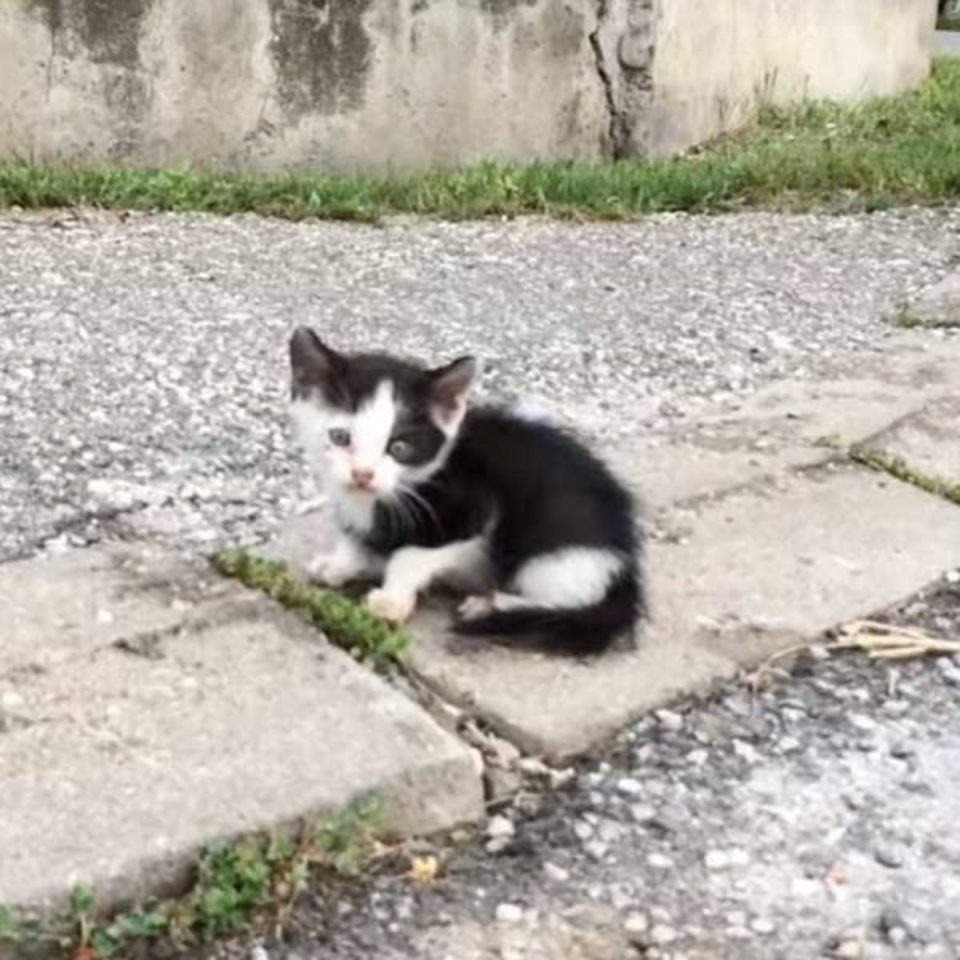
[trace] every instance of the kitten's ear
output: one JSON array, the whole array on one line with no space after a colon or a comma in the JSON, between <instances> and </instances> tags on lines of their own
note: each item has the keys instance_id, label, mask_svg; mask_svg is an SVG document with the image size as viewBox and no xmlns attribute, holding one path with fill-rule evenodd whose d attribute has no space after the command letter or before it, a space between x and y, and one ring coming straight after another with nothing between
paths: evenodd
<instances>
[{"instance_id":1,"label":"kitten's ear","mask_svg":"<svg viewBox=\"0 0 960 960\"><path fill-rule=\"evenodd\" d=\"M473 356L462 357L443 367L431 371L430 397L432 405L442 420L447 421L454 419L463 412L470 392L480 373L480 364Z\"/></svg>"},{"instance_id":2,"label":"kitten's ear","mask_svg":"<svg viewBox=\"0 0 960 960\"><path fill-rule=\"evenodd\" d=\"M295 399L307 398L313 390L319 390L328 402L335 403L343 396L343 372L346 365L345 359L330 348L309 328L301 326L297 328L291 336L289 347L292 377L292 392Z\"/></svg>"}]
</instances>

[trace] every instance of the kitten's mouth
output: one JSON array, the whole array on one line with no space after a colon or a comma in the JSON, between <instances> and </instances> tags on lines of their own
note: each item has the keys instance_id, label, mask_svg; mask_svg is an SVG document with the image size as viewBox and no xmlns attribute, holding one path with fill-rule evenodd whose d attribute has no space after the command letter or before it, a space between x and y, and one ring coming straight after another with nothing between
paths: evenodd
<instances>
[{"instance_id":1,"label":"kitten's mouth","mask_svg":"<svg viewBox=\"0 0 960 960\"><path fill-rule=\"evenodd\" d=\"M348 488L355 493L367 494L371 496L376 496L378 492L377 488L367 485L363 485L355 483L351 483Z\"/></svg>"}]
</instances>

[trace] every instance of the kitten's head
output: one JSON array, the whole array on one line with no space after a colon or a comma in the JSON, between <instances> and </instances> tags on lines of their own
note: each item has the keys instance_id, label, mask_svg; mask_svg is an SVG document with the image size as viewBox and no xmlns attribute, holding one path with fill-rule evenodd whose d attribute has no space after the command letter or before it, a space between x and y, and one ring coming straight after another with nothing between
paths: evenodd
<instances>
[{"instance_id":1,"label":"kitten's head","mask_svg":"<svg viewBox=\"0 0 960 960\"><path fill-rule=\"evenodd\" d=\"M475 359L463 357L435 370L383 354L341 354L331 349L311 330L302 326L293 333L290 343L293 411L298 434L314 465L342 489L377 498L390 498L404 488L425 480L443 465L466 411L467 400L479 369Z\"/></svg>"}]
</instances>

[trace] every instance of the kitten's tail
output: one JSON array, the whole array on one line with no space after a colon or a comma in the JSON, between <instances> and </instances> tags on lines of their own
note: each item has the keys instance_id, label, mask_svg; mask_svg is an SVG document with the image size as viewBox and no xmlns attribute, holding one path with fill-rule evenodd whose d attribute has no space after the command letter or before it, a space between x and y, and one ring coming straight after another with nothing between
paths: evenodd
<instances>
[{"instance_id":1,"label":"kitten's tail","mask_svg":"<svg viewBox=\"0 0 960 960\"><path fill-rule=\"evenodd\" d=\"M492 611L476 617L457 619L454 626L455 633L472 636L481 635L531 642L550 650L573 655L601 654L617 639L633 630L638 622L646 616L645 598L637 571L626 571L611 586L604 598L596 604L578 608L556 608L534 607Z\"/></svg>"}]
</instances>

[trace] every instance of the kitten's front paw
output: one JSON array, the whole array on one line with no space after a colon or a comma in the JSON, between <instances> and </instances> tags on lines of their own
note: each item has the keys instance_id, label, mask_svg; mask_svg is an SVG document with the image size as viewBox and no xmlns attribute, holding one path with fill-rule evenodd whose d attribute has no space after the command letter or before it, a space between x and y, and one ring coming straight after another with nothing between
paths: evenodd
<instances>
[{"instance_id":1,"label":"kitten's front paw","mask_svg":"<svg viewBox=\"0 0 960 960\"><path fill-rule=\"evenodd\" d=\"M374 589L367 594L365 602L368 610L376 616L390 623L399 624L408 620L413 613L416 605L416 594L396 593L389 593L382 589Z\"/></svg>"},{"instance_id":2,"label":"kitten's front paw","mask_svg":"<svg viewBox=\"0 0 960 960\"><path fill-rule=\"evenodd\" d=\"M492 595L474 595L466 598L458 607L457 613L460 618L464 620L478 619L494 612L495 608L494 600Z\"/></svg>"},{"instance_id":3,"label":"kitten's front paw","mask_svg":"<svg viewBox=\"0 0 960 960\"><path fill-rule=\"evenodd\" d=\"M341 587L357 576L355 565L344 564L335 554L323 554L314 558L307 566L307 573L310 580L316 583L336 588Z\"/></svg>"}]
</instances>

